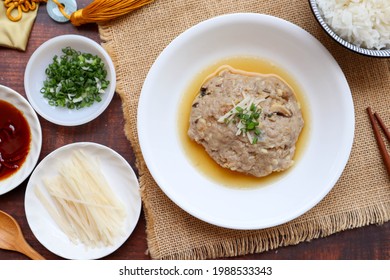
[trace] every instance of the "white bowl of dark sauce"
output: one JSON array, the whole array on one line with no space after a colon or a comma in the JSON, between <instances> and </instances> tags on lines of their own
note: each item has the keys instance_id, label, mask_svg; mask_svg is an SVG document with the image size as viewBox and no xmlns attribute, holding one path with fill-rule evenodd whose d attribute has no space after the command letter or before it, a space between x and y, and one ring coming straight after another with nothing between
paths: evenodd
<instances>
[{"instance_id":1,"label":"white bowl of dark sauce","mask_svg":"<svg viewBox=\"0 0 390 280\"><path fill-rule=\"evenodd\" d=\"M37 115L25 98L15 91L7 87L0 85L0 195L4 194L12 190L21 184L30 174L34 168L38 160L41 150L42 140L41 127Z\"/></svg>"},{"instance_id":2,"label":"white bowl of dark sauce","mask_svg":"<svg viewBox=\"0 0 390 280\"><path fill-rule=\"evenodd\" d=\"M220 16L202 22L188 29L172 41L163 51L152 66L143 85L138 108L138 135L143 156L151 174L160 188L174 203L193 216L216 226L235 229L260 229L280 225L300 216L319 203L332 189L345 167L352 147L354 131L354 108L350 89L342 71L335 60L320 42L303 29L285 20L267 15L248 13L239 13ZM301 147L292 167L274 178L264 179L243 178L235 174L229 179L225 172L217 176L213 164L205 168L201 166L208 162L207 154L202 151L193 151L186 135L189 122L188 113L205 77L223 62L241 70L266 74L269 70L301 89L297 91L304 115L306 130ZM265 67L255 61L265 62Z\"/></svg>"}]
</instances>

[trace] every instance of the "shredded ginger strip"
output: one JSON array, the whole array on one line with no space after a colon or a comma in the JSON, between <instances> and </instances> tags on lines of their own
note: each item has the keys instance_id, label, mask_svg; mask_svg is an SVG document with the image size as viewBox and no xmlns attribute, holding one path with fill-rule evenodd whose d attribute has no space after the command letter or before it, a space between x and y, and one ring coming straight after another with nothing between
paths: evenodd
<instances>
[{"instance_id":1,"label":"shredded ginger strip","mask_svg":"<svg viewBox=\"0 0 390 280\"><path fill-rule=\"evenodd\" d=\"M89 248L94 248L104 246L112 246L117 238L123 234L123 227L126 216L125 207L117 197L109 185L100 168L98 161L94 158L88 156L80 150L73 152L69 161L63 163L57 176L50 178L43 178L44 187L49 197L48 199L39 187L35 187L35 192L38 198L61 229L69 238L74 243L80 242Z\"/></svg>"}]
</instances>

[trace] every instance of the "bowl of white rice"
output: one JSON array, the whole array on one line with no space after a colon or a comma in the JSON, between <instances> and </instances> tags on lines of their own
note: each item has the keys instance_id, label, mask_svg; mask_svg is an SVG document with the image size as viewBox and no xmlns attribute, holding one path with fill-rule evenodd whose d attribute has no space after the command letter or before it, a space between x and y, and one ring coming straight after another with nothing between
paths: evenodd
<instances>
[{"instance_id":1,"label":"bowl of white rice","mask_svg":"<svg viewBox=\"0 0 390 280\"><path fill-rule=\"evenodd\" d=\"M323 29L336 41L343 46L359 54L375 57L390 58L390 0L309 0L311 8L315 17Z\"/></svg>"}]
</instances>

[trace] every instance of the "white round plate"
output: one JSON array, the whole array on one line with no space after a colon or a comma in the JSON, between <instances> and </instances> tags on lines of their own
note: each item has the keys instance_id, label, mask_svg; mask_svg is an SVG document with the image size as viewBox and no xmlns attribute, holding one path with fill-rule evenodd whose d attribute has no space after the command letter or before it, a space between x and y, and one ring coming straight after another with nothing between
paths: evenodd
<instances>
[{"instance_id":1,"label":"white round plate","mask_svg":"<svg viewBox=\"0 0 390 280\"><path fill-rule=\"evenodd\" d=\"M41 151L42 141L42 133L41 128L38 117L33 109L30 105L25 98L15 91L7 87L0 85L0 100L6 101L14 106L21 112L22 112L27 121L30 128L31 138L30 148L29 152L25 161L16 173L7 178L0 180L0 195L4 194L12 190L18 186L29 176L36 165Z\"/></svg>"},{"instance_id":2,"label":"white round plate","mask_svg":"<svg viewBox=\"0 0 390 280\"><path fill-rule=\"evenodd\" d=\"M144 159L154 179L167 196L180 207L197 218L218 226L236 229L261 229L283 224L303 214L321 201L332 188L340 176L349 158L354 136L354 109L350 89L342 71L330 53L311 35L299 27L282 19L260 14L231 14L213 18L194 26L177 37L162 52L152 66L143 85L138 108L138 127L139 139ZM233 56L254 56L263 58L283 67L300 85L305 96L310 118L310 127L306 148L291 171L279 179L263 187L241 189L221 186L205 176L193 166L183 149L178 130L178 110L185 91L192 79L201 71L216 62Z\"/></svg>"},{"instance_id":3,"label":"white round plate","mask_svg":"<svg viewBox=\"0 0 390 280\"><path fill-rule=\"evenodd\" d=\"M24 80L25 91L29 101L38 114L47 120L58 125L69 126L74 126L84 124L96 118L107 108L111 101L115 92L116 82L116 75L114 66L110 57L103 47L96 42L86 37L78 35L63 35L53 38L47 41L37 48L30 58L25 69ZM94 102L90 107L86 107L79 109L69 109L60 107L56 107L49 105L47 100L40 91L46 78L45 70L47 69L48 65L52 63L55 55L59 56L63 55L62 49L66 47L71 47L78 51L88 53L99 56L105 64L107 72L107 79L110 83L104 94L101 94L102 101L98 102Z\"/></svg>"},{"instance_id":4,"label":"white round plate","mask_svg":"<svg viewBox=\"0 0 390 280\"><path fill-rule=\"evenodd\" d=\"M98 259L110 254L119 248L129 237L133 231L139 219L141 208L141 201L138 181L134 172L125 159L116 152L109 148L99 144L87 142L80 142L67 145L60 148L51 153L40 162L32 174L27 186L25 197L25 210L28 223L33 233L40 243L53 253L67 259ZM126 207L127 215L124 227L124 235L117 239L116 243L112 246L91 249L86 247L82 244L74 244L57 225L35 194L34 188L43 185L43 178L47 176L56 176L58 173L58 168L62 160L67 160L75 149L81 149L88 155L93 156L97 156L100 162L102 171L113 191Z\"/></svg>"}]
</instances>

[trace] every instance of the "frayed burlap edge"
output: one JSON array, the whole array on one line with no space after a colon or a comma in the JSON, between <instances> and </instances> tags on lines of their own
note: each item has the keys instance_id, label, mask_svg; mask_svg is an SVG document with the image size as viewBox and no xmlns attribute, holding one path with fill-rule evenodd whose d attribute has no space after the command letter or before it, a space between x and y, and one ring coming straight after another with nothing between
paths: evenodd
<instances>
[{"instance_id":1,"label":"frayed burlap edge","mask_svg":"<svg viewBox=\"0 0 390 280\"><path fill-rule=\"evenodd\" d=\"M238 238L236 237L222 240L218 243L209 244L205 244L199 247L183 251L168 255L161 255L159 248L159 244L153 230L153 221L150 221L148 229L151 233L148 240L149 252L153 259L170 260L199 260L241 256L247 254L260 253L275 249L292 245L296 245L302 242L309 242L315 239L326 237L338 232L375 224L380 225L390 220L386 210L390 207L390 203L386 204L380 205L373 207L368 207L354 211L322 217L315 220L300 222L292 222L280 226L259 231L253 231L249 234ZM148 210L149 205L145 202L145 211ZM376 222L372 222L372 216L376 216Z\"/></svg>"},{"instance_id":2,"label":"frayed burlap edge","mask_svg":"<svg viewBox=\"0 0 390 280\"><path fill-rule=\"evenodd\" d=\"M132 118L130 110L125 110L127 101L124 97L125 93L124 89L125 87L120 78L122 73L118 72L118 67L116 67L118 59L113 50L112 42L109 28L104 28L107 26L102 24L98 25L100 37L102 41L102 46L107 52L110 56L113 62L117 72L116 89L117 94L120 96L122 103L122 109L124 117L124 131L125 135L133 149L135 157L135 162L139 179L140 187L141 198L144 206L143 210L148 218L153 216L148 214L150 206L145 198L146 194L145 189L145 180L143 180L143 177L148 175L144 172L148 172L146 165L143 159L142 153L140 147L138 143L137 128L135 127L131 127L130 120ZM148 251L153 259L154 252L153 248L155 248L158 246L157 242L154 242L147 238L148 247ZM146 231L148 236L154 236L154 228L154 221L149 221L146 225Z\"/></svg>"},{"instance_id":3,"label":"frayed burlap edge","mask_svg":"<svg viewBox=\"0 0 390 280\"><path fill-rule=\"evenodd\" d=\"M306 220L302 221L299 219L280 226L264 230L250 231L237 239L237 236L222 240L218 243L209 244L205 244L199 247L181 251L173 254L164 255L159 248L159 244L154 227L155 223L152 219L154 215L149 215L150 205L147 198L146 185L152 178L144 162L138 141L137 128L130 125L130 121L133 117L128 107L125 91L125 87L120 78L122 74L117 72L117 80L116 91L119 95L122 101L122 107L125 121L124 130L126 136L133 148L136 159L136 165L139 174L140 190L147 222L146 226L148 249L151 258L156 259L175 260L180 259L184 260L197 259L208 259L239 256L247 254L258 253L276 249L280 247L298 244L302 242L308 242L315 239L326 237L338 232L374 224L380 225L390 220L390 217L387 210L390 208L390 202L358 209L348 212L319 217L314 220ZM110 55L116 66L118 59L113 51L110 29L103 24L99 25L99 31L103 46ZM388 61L388 66L390 70L390 61Z\"/></svg>"},{"instance_id":4,"label":"frayed burlap edge","mask_svg":"<svg viewBox=\"0 0 390 280\"><path fill-rule=\"evenodd\" d=\"M113 50L112 42L109 30L104 24L98 25L100 37L102 42L101 45L107 52L110 56L116 69L116 92L121 99L122 103L122 109L124 117L125 124L124 125L124 132L126 137L129 141L133 149L135 156L136 167L139 173L139 178L143 175L142 171L146 169L146 166L142 158L142 154L139 145L136 147L134 147L134 143L138 143L137 129L136 127L132 128L130 125L131 111L129 110L123 110L126 106L126 99L124 98L125 92L124 88L125 88L120 78L122 76L116 65L118 65L118 59L115 54Z\"/></svg>"},{"instance_id":5,"label":"frayed burlap edge","mask_svg":"<svg viewBox=\"0 0 390 280\"><path fill-rule=\"evenodd\" d=\"M248 254L259 253L291 245L296 245L302 242L308 242L315 239L326 237L337 232L369 225L370 223L361 212L354 211L350 213L346 213L342 216L338 215L334 215L321 219L317 222L313 221L309 223L296 224L274 228L237 239L227 239L218 244L205 244L204 246L190 250L181 252L167 256L159 256L158 259L175 260L209 259L240 256ZM368 209L361 209L361 211L369 213L377 213L378 209ZM332 231L323 232L323 228L330 227ZM390 220L386 217L386 221Z\"/></svg>"}]
</instances>

